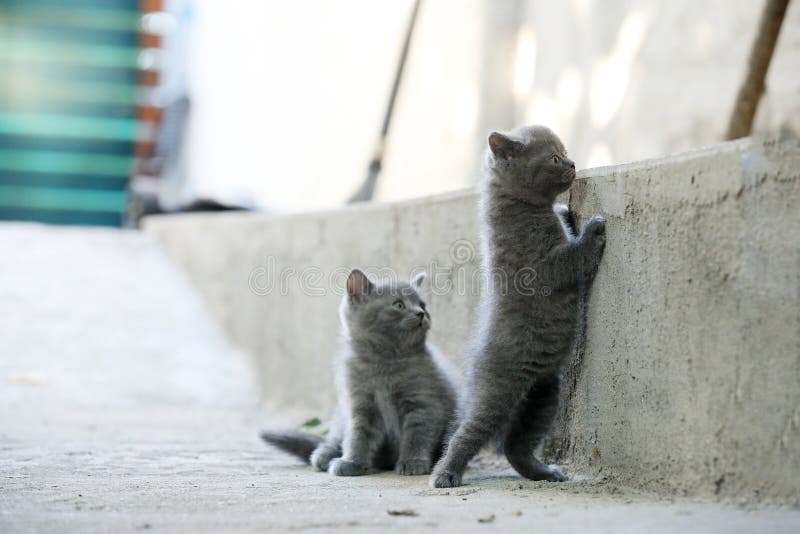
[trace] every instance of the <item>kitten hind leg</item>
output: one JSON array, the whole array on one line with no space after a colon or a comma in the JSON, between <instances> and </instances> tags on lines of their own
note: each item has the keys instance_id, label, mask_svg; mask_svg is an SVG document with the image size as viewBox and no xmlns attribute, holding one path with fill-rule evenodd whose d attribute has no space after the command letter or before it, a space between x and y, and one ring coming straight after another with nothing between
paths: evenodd
<instances>
[{"instance_id":1,"label":"kitten hind leg","mask_svg":"<svg viewBox=\"0 0 800 534\"><path fill-rule=\"evenodd\" d=\"M452 436L443 456L436 465L430 479L430 485L436 488L456 487L461 485L463 473L468 463L479 451L508 421L508 406L516 404L517 398L512 388L497 388L488 396L477 400L473 408Z\"/></svg>"},{"instance_id":2,"label":"kitten hind leg","mask_svg":"<svg viewBox=\"0 0 800 534\"><path fill-rule=\"evenodd\" d=\"M451 438L444 456L439 461L432 472L430 483L432 487L439 488L457 487L461 485L463 473L468 463L478 452L483 445L492 437L496 429L477 418L471 418L461 424Z\"/></svg>"},{"instance_id":3,"label":"kitten hind leg","mask_svg":"<svg viewBox=\"0 0 800 534\"><path fill-rule=\"evenodd\" d=\"M523 477L533 480L562 481L567 480L557 465L546 465L534 456L534 451L546 435L555 416L558 404L559 380L558 375L552 375L538 380L515 409L509 429L504 439L503 447L506 456L513 468Z\"/></svg>"}]
</instances>

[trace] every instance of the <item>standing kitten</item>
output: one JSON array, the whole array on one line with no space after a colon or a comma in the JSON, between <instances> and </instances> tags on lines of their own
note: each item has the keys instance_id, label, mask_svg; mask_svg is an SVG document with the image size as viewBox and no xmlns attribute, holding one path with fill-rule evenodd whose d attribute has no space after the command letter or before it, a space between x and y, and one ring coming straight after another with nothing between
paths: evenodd
<instances>
[{"instance_id":1,"label":"standing kitten","mask_svg":"<svg viewBox=\"0 0 800 534\"><path fill-rule=\"evenodd\" d=\"M565 479L558 466L546 466L534 456L533 452L545 436L556 412L559 386L559 368L570 353L576 333L581 289L596 271L601 258L605 240L605 222L599 215L592 217L577 238L572 231L566 208L553 206L556 196L570 187L576 175L574 162L567 158L564 146L554 133L544 126L523 127L510 134L491 133L486 159L486 175L481 206L484 267L488 273L501 273L510 281L508 291L500 294L489 288L484 289L477 332L467 355L468 380L464 415L450 441L445 455L437 464L431 477L433 487L458 487L469 460L492 438L500 438L506 456L516 471L527 479L561 481ZM531 270L536 272L536 289L520 287L514 275Z\"/></svg>"},{"instance_id":2,"label":"standing kitten","mask_svg":"<svg viewBox=\"0 0 800 534\"><path fill-rule=\"evenodd\" d=\"M393 469L400 475L426 475L440 455L456 410L455 389L446 365L425 342L430 325L430 316L419 293L425 274L420 274L410 283L373 283L360 270L352 270L347 281L347 293L340 308L345 344L337 362L337 407L326 439L300 433L261 433L265 441L297 456L321 470L329 470L332 474L350 476L366 474L370 468Z\"/></svg>"}]
</instances>

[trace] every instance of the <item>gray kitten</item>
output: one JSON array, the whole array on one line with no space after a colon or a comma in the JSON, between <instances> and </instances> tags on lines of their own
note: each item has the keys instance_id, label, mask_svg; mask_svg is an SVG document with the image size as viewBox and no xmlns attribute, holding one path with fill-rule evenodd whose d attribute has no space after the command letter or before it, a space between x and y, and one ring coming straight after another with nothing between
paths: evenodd
<instances>
[{"instance_id":1,"label":"gray kitten","mask_svg":"<svg viewBox=\"0 0 800 534\"><path fill-rule=\"evenodd\" d=\"M545 465L534 456L534 451L545 436L556 412L559 387L559 369L571 351L578 326L579 296L599 265L605 242L605 221L595 214L576 237L573 231L566 206L553 206L556 196L570 187L576 175L574 162L567 157L563 144L553 132L542 126L522 127L510 134L492 133L489 138L481 205L483 255L486 272L503 274L509 282L509 290L501 292L484 287L477 330L467 354L467 388L464 413L443 457L436 466L430 480L433 487L458 487L469 460L492 438L499 439L507 459L517 472L528 479L561 481L566 479L558 467ZM535 272L535 287L522 287L516 273Z\"/></svg>"},{"instance_id":2,"label":"gray kitten","mask_svg":"<svg viewBox=\"0 0 800 534\"><path fill-rule=\"evenodd\" d=\"M432 465L440 456L455 414L456 396L452 373L445 363L425 341L430 325L430 315L419 291L425 277L423 272L411 282L388 282L374 283L360 270L352 270L347 281L347 291L340 308L344 336L344 347L337 359L337 406L328 435L323 439L309 434L264 432L260 435L267 442L297 456L321 470L327 470L335 475L351 476L367 474L372 469L394 469L400 475L418 475L430 473Z\"/></svg>"}]
</instances>

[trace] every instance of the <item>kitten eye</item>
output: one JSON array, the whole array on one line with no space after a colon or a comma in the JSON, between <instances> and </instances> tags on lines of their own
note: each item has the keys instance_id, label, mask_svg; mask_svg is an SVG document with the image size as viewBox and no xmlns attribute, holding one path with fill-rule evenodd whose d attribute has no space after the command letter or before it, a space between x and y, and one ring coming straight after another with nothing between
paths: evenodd
<instances>
[{"instance_id":1,"label":"kitten eye","mask_svg":"<svg viewBox=\"0 0 800 534\"><path fill-rule=\"evenodd\" d=\"M405 307L404 303L400 300L398 300L393 303L393 307L394 307L400 310L404 309Z\"/></svg>"},{"instance_id":2,"label":"kitten eye","mask_svg":"<svg viewBox=\"0 0 800 534\"><path fill-rule=\"evenodd\" d=\"M554 164L558 164L560 161L560 159L558 155L553 155L553 162Z\"/></svg>"}]
</instances>

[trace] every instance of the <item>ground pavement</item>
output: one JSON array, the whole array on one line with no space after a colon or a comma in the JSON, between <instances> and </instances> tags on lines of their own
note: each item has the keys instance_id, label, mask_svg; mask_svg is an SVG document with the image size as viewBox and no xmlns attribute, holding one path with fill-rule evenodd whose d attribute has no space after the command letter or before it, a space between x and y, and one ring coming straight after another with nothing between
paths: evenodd
<instances>
[{"instance_id":1,"label":"ground pavement","mask_svg":"<svg viewBox=\"0 0 800 534\"><path fill-rule=\"evenodd\" d=\"M259 408L257 391L251 380L246 356L232 350L183 276L164 256L151 237L132 232L63 229L10 224L0 225L0 373L0 532L235 532L296 531L329 532L417 531L448 532L511 530L522 532L800 532L800 511L773 508L752 510L641 495L603 480L574 481L561 484L537 483L520 479L501 462L484 462L468 473L465 487L452 490L429 490L426 477L400 477L390 473L358 478L334 478L267 449L257 438L258 428L283 424L287 421Z\"/></svg>"}]
</instances>

